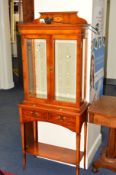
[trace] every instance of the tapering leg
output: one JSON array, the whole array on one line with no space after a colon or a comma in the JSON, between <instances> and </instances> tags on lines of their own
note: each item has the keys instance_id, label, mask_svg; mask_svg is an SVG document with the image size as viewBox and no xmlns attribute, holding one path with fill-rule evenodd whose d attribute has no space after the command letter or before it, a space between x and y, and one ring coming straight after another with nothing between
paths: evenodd
<instances>
[{"instance_id":1,"label":"tapering leg","mask_svg":"<svg viewBox=\"0 0 116 175\"><path fill-rule=\"evenodd\" d=\"M37 125L37 122L35 120L33 123L33 128L34 138L34 142L37 142L38 140Z\"/></svg>"},{"instance_id":2,"label":"tapering leg","mask_svg":"<svg viewBox=\"0 0 116 175\"><path fill-rule=\"evenodd\" d=\"M76 175L79 175L79 170L80 156L80 133L76 133Z\"/></svg>"},{"instance_id":3,"label":"tapering leg","mask_svg":"<svg viewBox=\"0 0 116 175\"><path fill-rule=\"evenodd\" d=\"M23 169L25 169L26 163L26 158L25 145L25 139L24 134L25 136L24 131L24 123L20 123L21 133L22 149L22 163Z\"/></svg>"},{"instance_id":4,"label":"tapering leg","mask_svg":"<svg viewBox=\"0 0 116 175\"><path fill-rule=\"evenodd\" d=\"M85 122L84 125L84 169L86 169L86 150L87 136L87 122Z\"/></svg>"},{"instance_id":5,"label":"tapering leg","mask_svg":"<svg viewBox=\"0 0 116 175\"><path fill-rule=\"evenodd\" d=\"M22 160L22 166L24 170L26 166L26 155L25 151L23 152L22 150L22 157L23 155Z\"/></svg>"}]
</instances>

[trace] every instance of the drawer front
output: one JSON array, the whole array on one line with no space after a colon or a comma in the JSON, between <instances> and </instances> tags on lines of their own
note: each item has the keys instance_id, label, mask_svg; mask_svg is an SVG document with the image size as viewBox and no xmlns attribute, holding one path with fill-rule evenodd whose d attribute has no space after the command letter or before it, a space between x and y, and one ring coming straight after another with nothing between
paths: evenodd
<instances>
[{"instance_id":1,"label":"drawer front","mask_svg":"<svg viewBox=\"0 0 116 175\"><path fill-rule=\"evenodd\" d=\"M115 117L113 118L114 117L110 118L102 115L95 114L94 117L94 123L100 125L113 128L116 128L116 121Z\"/></svg>"},{"instance_id":2,"label":"drawer front","mask_svg":"<svg viewBox=\"0 0 116 175\"><path fill-rule=\"evenodd\" d=\"M100 125L109 126L110 122L110 120L105 117L101 115L95 114L94 117L94 123Z\"/></svg>"},{"instance_id":3,"label":"drawer front","mask_svg":"<svg viewBox=\"0 0 116 175\"><path fill-rule=\"evenodd\" d=\"M67 115L50 112L47 112L43 110L42 112L42 110L30 109L24 108L20 110L23 112L21 112L22 114L20 116L20 122L24 122L43 121L48 122L62 126L71 130L72 131L76 131L76 116L65 114Z\"/></svg>"},{"instance_id":4,"label":"drawer front","mask_svg":"<svg viewBox=\"0 0 116 175\"><path fill-rule=\"evenodd\" d=\"M65 127L73 131L75 131L76 127L76 117L74 116L70 116L62 114L49 113L48 116L48 122L60 125Z\"/></svg>"},{"instance_id":5,"label":"drawer front","mask_svg":"<svg viewBox=\"0 0 116 175\"><path fill-rule=\"evenodd\" d=\"M47 112L42 111L38 111L34 110L23 109L22 112L22 116L23 120L29 121L27 120L32 121L36 120L39 121L46 121L48 119L48 115Z\"/></svg>"}]
</instances>

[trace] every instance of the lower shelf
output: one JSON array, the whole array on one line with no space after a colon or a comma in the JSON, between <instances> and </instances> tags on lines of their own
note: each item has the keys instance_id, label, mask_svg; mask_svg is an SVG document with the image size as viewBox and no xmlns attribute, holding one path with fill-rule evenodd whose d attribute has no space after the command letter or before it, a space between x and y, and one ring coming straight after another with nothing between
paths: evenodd
<instances>
[{"instance_id":1,"label":"lower shelf","mask_svg":"<svg viewBox=\"0 0 116 175\"><path fill-rule=\"evenodd\" d=\"M58 161L70 164L76 165L76 151L74 150L69 149L55 146L47 144L40 143L36 143L36 141L33 145L26 149L26 152L32 155L38 156L49 159ZM84 154L82 153L84 152L80 152L80 160L81 160Z\"/></svg>"}]
</instances>

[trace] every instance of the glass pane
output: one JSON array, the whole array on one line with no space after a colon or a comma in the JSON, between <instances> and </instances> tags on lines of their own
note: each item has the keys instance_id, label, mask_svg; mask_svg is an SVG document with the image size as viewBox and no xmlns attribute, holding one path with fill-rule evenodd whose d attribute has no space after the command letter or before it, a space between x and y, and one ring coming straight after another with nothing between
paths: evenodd
<instances>
[{"instance_id":1,"label":"glass pane","mask_svg":"<svg viewBox=\"0 0 116 175\"><path fill-rule=\"evenodd\" d=\"M46 68L46 40L44 39L26 39L26 44L27 58L28 76L28 89L30 96L36 96L38 98L47 98L47 85Z\"/></svg>"},{"instance_id":2,"label":"glass pane","mask_svg":"<svg viewBox=\"0 0 116 175\"><path fill-rule=\"evenodd\" d=\"M81 71L82 69L81 76L81 100L84 100L85 91L84 87L85 89L84 85L85 87L85 83L84 80L85 82L84 76L85 78L85 66L86 52L86 39L83 39L83 43L82 50L83 48L82 53L82 67Z\"/></svg>"},{"instance_id":3,"label":"glass pane","mask_svg":"<svg viewBox=\"0 0 116 175\"><path fill-rule=\"evenodd\" d=\"M31 93L32 94L34 89L34 85L32 79L32 78L34 75L33 76L32 62L32 40L28 39L26 39L26 52L27 56L26 54L27 58L27 65L28 77L28 81L29 93Z\"/></svg>"},{"instance_id":4,"label":"glass pane","mask_svg":"<svg viewBox=\"0 0 116 175\"><path fill-rule=\"evenodd\" d=\"M75 40L55 40L55 99L59 101L74 102L76 102L76 66L77 48L77 41Z\"/></svg>"}]
</instances>

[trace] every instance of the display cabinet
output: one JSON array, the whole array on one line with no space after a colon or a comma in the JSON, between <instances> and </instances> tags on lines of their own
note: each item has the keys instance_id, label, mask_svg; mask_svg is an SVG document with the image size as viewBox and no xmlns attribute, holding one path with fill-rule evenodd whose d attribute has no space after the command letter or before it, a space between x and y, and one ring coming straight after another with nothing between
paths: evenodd
<instances>
[{"instance_id":1,"label":"display cabinet","mask_svg":"<svg viewBox=\"0 0 116 175\"><path fill-rule=\"evenodd\" d=\"M22 54L24 85L24 98L23 102L19 104L19 109L21 132L22 145L23 163L23 167L25 167L26 161L26 153L58 161L76 165L76 175L79 175L79 162L84 155L84 160L86 160L86 135L87 107L88 105L85 100L86 92L86 72L87 38L87 22L77 16L77 12L45 12L40 14L40 18L35 20L29 24L19 24L19 31L21 35L22 47ZM42 143L38 143L37 126L38 121L48 122L59 125L63 127L67 128L73 132L76 132L76 150L68 149ZM85 122L84 133L84 151L80 153L80 139L81 127Z\"/></svg>"}]
</instances>

